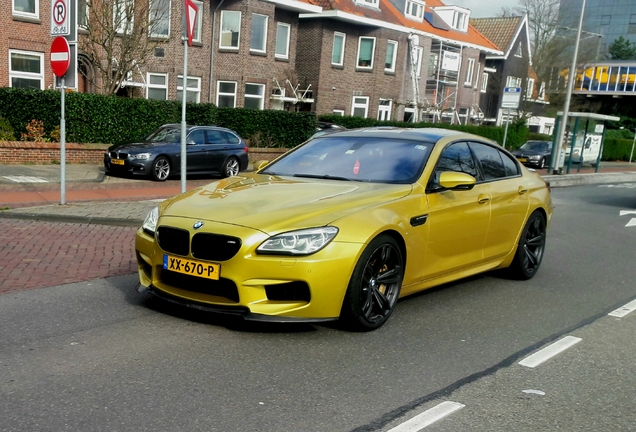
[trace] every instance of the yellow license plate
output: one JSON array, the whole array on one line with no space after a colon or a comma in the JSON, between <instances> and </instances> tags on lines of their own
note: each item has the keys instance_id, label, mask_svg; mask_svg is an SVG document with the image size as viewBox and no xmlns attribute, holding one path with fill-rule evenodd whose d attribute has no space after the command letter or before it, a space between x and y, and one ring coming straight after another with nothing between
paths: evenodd
<instances>
[{"instance_id":1,"label":"yellow license plate","mask_svg":"<svg viewBox=\"0 0 636 432\"><path fill-rule=\"evenodd\" d=\"M195 261L183 258L175 257L164 253L163 267L164 269L179 273L215 280L219 280L220 276L220 264Z\"/></svg>"},{"instance_id":2,"label":"yellow license plate","mask_svg":"<svg viewBox=\"0 0 636 432\"><path fill-rule=\"evenodd\" d=\"M119 165L124 165L125 161L124 160L116 159L112 159L111 162L112 164Z\"/></svg>"},{"instance_id":3,"label":"yellow license plate","mask_svg":"<svg viewBox=\"0 0 636 432\"><path fill-rule=\"evenodd\" d=\"M525 158L518 158L519 162L523 163L528 161L527 160L526 158Z\"/></svg>"}]
</instances>

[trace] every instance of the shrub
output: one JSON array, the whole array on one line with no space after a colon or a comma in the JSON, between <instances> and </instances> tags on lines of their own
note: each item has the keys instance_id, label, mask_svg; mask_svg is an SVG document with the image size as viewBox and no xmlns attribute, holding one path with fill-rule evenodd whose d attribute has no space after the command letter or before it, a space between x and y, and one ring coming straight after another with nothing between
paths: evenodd
<instances>
[{"instance_id":1,"label":"shrub","mask_svg":"<svg viewBox=\"0 0 636 432\"><path fill-rule=\"evenodd\" d=\"M15 137L13 128L8 120L2 117L0 117L0 141L15 141Z\"/></svg>"},{"instance_id":2,"label":"shrub","mask_svg":"<svg viewBox=\"0 0 636 432\"><path fill-rule=\"evenodd\" d=\"M32 141L41 142L45 141L44 135L45 137L44 123L40 120L32 119L26 126L27 133L21 133L21 141Z\"/></svg>"}]
</instances>

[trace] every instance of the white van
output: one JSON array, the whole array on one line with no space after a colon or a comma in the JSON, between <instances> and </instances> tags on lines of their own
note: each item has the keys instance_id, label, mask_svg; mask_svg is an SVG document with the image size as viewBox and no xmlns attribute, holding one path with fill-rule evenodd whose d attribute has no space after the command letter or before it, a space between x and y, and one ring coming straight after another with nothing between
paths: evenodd
<instances>
[{"instance_id":1,"label":"white van","mask_svg":"<svg viewBox=\"0 0 636 432\"><path fill-rule=\"evenodd\" d=\"M587 163L592 165L596 165L601 149L602 135L586 135L585 144L583 147L579 141L577 141L573 150L571 159L573 163ZM566 160L570 159L571 148L569 145L566 149Z\"/></svg>"}]
</instances>

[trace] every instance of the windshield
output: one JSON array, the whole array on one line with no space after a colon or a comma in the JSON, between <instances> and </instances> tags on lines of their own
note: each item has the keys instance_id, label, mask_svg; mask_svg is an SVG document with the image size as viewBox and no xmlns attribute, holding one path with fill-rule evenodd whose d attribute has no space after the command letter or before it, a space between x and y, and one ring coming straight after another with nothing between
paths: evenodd
<instances>
[{"instance_id":1,"label":"windshield","mask_svg":"<svg viewBox=\"0 0 636 432\"><path fill-rule=\"evenodd\" d=\"M177 126L164 126L155 131L146 138L146 141L154 142L158 142L173 143L180 142L180 133L181 129Z\"/></svg>"},{"instance_id":2,"label":"windshield","mask_svg":"<svg viewBox=\"0 0 636 432\"><path fill-rule=\"evenodd\" d=\"M539 151L546 151L550 150L551 146L552 143L547 141L528 141L520 147L524 150Z\"/></svg>"},{"instance_id":3,"label":"windshield","mask_svg":"<svg viewBox=\"0 0 636 432\"><path fill-rule=\"evenodd\" d=\"M383 138L353 137L339 137L328 135L311 140L268 167L262 174L340 180L406 184L415 182L419 178L434 143Z\"/></svg>"}]
</instances>

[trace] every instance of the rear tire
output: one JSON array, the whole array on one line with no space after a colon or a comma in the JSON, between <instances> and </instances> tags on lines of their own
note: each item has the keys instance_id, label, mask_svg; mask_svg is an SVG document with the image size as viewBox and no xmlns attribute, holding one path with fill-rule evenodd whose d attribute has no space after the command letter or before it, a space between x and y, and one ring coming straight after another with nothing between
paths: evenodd
<instances>
[{"instance_id":1,"label":"rear tire","mask_svg":"<svg viewBox=\"0 0 636 432\"><path fill-rule=\"evenodd\" d=\"M380 235L369 243L355 267L342 305L340 318L347 328L356 331L370 331L379 328L387 321L394 309L398 299L402 284L404 272L404 264L401 251L396 241L388 235Z\"/></svg>"},{"instance_id":2,"label":"rear tire","mask_svg":"<svg viewBox=\"0 0 636 432\"><path fill-rule=\"evenodd\" d=\"M169 177L171 170L170 162L167 158L163 156L158 156L155 160L152 165L152 170L151 174L153 179L156 181L165 181Z\"/></svg>"},{"instance_id":3,"label":"rear tire","mask_svg":"<svg viewBox=\"0 0 636 432\"><path fill-rule=\"evenodd\" d=\"M519 280L527 280L532 278L537 272L540 266L544 252L546 239L546 222L545 218L541 212L535 211L530 216L522 232L513 261L508 269L508 274L513 278Z\"/></svg>"},{"instance_id":4,"label":"rear tire","mask_svg":"<svg viewBox=\"0 0 636 432\"><path fill-rule=\"evenodd\" d=\"M240 164L237 159L233 157L229 157L224 164L222 170L222 175L225 179L225 177L232 177L238 175L240 168Z\"/></svg>"}]
</instances>

